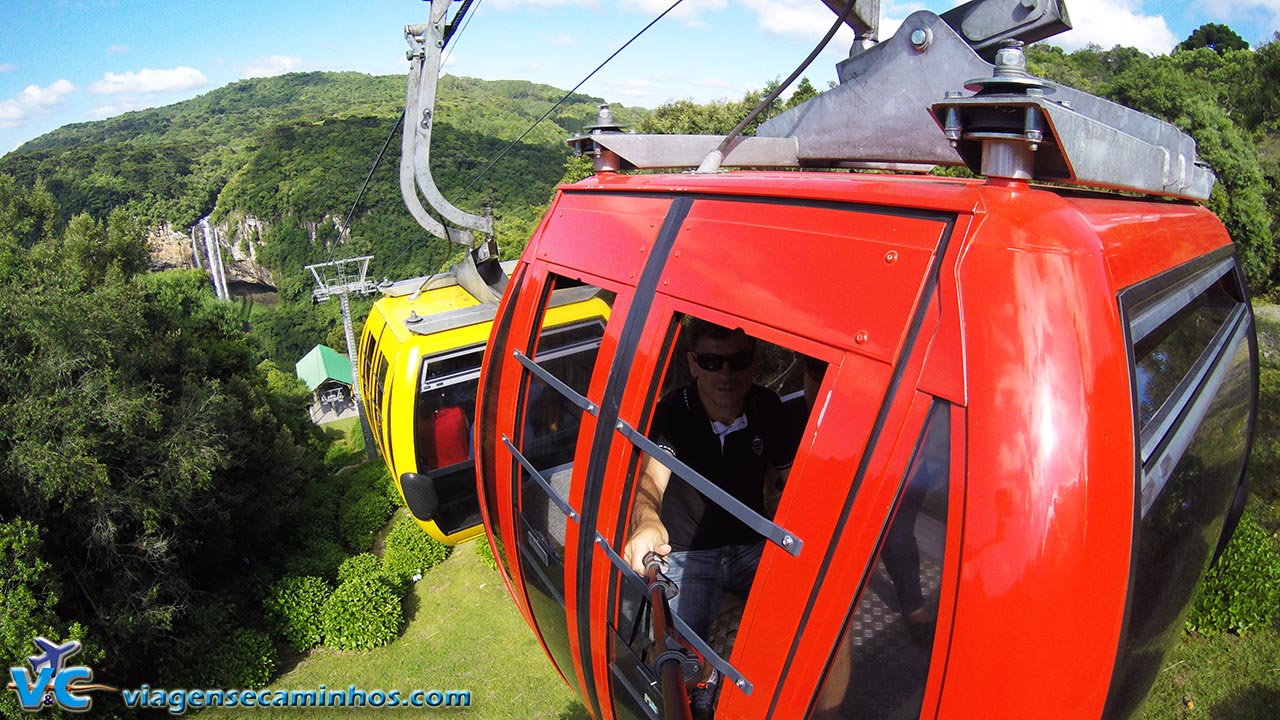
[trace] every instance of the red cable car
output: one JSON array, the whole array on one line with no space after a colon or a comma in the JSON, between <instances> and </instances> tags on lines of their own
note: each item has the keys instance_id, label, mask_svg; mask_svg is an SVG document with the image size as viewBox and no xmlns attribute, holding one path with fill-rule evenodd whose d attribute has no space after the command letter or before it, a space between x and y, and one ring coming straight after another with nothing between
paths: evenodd
<instances>
[{"instance_id":1,"label":"red cable car","mask_svg":"<svg viewBox=\"0 0 1280 720\"><path fill-rule=\"evenodd\" d=\"M1125 718L1139 706L1179 632L1195 587L1229 535L1245 501L1244 475L1256 413L1257 353L1251 309L1231 239L1204 206L1213 177L1194 162L1194 142L1163 122L1026 74L1016 39L1037 40L1067 27L1058 5L979 0L945 14L914 13L895 36L845 61L839 87L765 124L756 138L647 137L614 132L606 115L576 144L596 158L596 177L561 189L505 289L482 371L475 441L481 508L508 589L561 674L596 718L655 718L684 712L684 684L664 678L674 642L685 649L683 681L719 676L713 710L721 718ZM660 400L680 391L697 372L689 325L700 320L742 332L754 347L753 380L779 397L765 421L793 429L795 452L777 508L743 500L651 438ZM765 546L746 588L725 595L711 630L699 634L623 559L646 462L655 462L759 536ZM611 305L607 323L571 336L542 330L553 291L588 286ZM987 180L841 172L718 171L716 165L840 168L966 163ZM699 166L695 173L625 175L624 169ZM804 367L825 366L821 383L804 392ZM1126 190L1128 195L1081 190L1080 185ZM542 423L549 397L557 423Z\"/></svg>"}]
</instances>

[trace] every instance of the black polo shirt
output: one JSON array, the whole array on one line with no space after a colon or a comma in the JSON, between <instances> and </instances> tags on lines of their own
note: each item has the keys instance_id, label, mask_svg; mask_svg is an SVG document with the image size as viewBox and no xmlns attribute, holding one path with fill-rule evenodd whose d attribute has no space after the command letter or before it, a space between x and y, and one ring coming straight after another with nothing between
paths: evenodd
<instances>
[{"instance_id":1,"label":"black polo shirt","mask_svg":"<svg viewBox=\"0 0 1280 720\"><path fill-rule=\"evenodd\" d=\"M789 468L794 458L798 440L788 426L781 401L773 391L758 385L751 386L744 403L746 427L726 434L722 449L720 436L715 432L698 395L695 383L667 394L658 404L650 434L652 439L709 480L757 512L763 514L763 486L766 470L770 465L780 470ZM704 496L673 472L662 501L661 518L668 532L671 546L676 551L710 549L735 544L752 544L762 539L760 535Z\"/></svg>"}]
</instances>

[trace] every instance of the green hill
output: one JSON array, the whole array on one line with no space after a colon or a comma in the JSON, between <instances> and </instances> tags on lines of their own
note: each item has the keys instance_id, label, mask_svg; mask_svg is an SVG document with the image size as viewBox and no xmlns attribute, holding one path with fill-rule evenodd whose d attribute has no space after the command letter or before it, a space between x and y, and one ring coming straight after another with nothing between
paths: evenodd
<instances>
[{"instance_id":1,"label":"green hill","mask_svg":"<svg viewBox=\"0 0 1280 720\"><path fill-rule=\"evenodd\" d=\"M153 226L167 223L180 232L208 214L218 221L250 216L266 221L286 244L304 228L309 238L324 218L343 218L404 107L405 78L396 76L311 72L240 81L183 102L94 122L68 125L31 141L0 159L0 170L28 187L40 179L58 200L65 218L82 211L101 218L119 206ZM445 195L461 207L477 213L490 203L501 222L503 247L522 244L562 174L570 151L562 141L593 119L601 99L575 93L505 155L501 163L477 182L477 174L565 94L559 89L523 81L487 81L445 75L440 82L432 146L433 172ZM394 276L431 271L450 254L447 246L404 253L408 242L423 235L404 208L398 190L399 136L397 131L351 224L352 252L372 252L388 260L404 254L398 265L379 267L379 274ZM277 271L291 272L290 266L328 257L320 242L315 248L278 248L265 259ZM623 122L637 122L647 111L620 107L614 111Z\"/></svg>"}]
</instances>

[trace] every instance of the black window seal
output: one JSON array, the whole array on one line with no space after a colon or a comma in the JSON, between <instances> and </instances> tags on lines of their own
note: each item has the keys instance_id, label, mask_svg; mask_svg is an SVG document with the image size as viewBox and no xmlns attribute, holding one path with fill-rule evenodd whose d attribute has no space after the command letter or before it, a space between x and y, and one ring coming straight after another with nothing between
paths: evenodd
<instances>
[{"instance_id":1,"label":"black window seal","mask_svg":"<svg viewBox=\"0 0 1280 720\"><path fill-rule=\"evenodd\" d=\"M1240 303L1235 306L1191 367L1153 417L1140 431L1140 458L1144 465L1148 463L1163 441L1181 420L1187 407L1191 404L1206 378L1214 369L1215 364L1220 362L1222 348L1231 342L1238 347L1239 336L1247 325L1244 321L1248 314L1244 304Z\"/></svg>"},{"instance_id":2,"label":"black window seal","mask_svg":"<svg viewBox=\"0 0 1280 720\"><path fill-rule=\"evenodd\" d=\"M1193 390L1184 393L1177 401L1179 410L1169 432L1162 438L1157 453L1148 460L1144 459L1139 496L1141 503L1140 517L1145 518L1161 493L1204 420L1225 379L1232 360L1246 341L1250 325L1247 321L1248 314L1243 306L1238 306L1227 324L1231 328L1229 333L1219 333L1216 343L1202 358L1211 357L1210 361L1205 363ZM1154 483L1154 489L1148 493L1148 485Z\"/></svg>"},{"instance_id":3,"label":"black window seal","mask_svg":"<svg viewBox=\"0 0 1280 720\"><path fill-rule=\"evenodd\" d=\"M1129 309L1130 342L1135 345L1193 301L1234 269L1236 260L1233 256L1222 259L1203 269L1177 281L1171 286L1156 292L1151 296L1135 303Z\"/></svg>"},{"instance_id":4,"label":"black window seal","mask_svg":"<svg viewBox=\"0 0 1280 720\"><path fill-rule=\"evenodd\" d=\"M485 343L474 344L440 353L436 353L422 358L420 368L421 375L420 392L424 392L446 386L456 384L461 381L478 378L480 374ZM432 363L438 363L442 361L465 356L471 354L476 354L478 362L472 367L434 378L428 379L426 371Z\"/></svg>"}]
</instances>

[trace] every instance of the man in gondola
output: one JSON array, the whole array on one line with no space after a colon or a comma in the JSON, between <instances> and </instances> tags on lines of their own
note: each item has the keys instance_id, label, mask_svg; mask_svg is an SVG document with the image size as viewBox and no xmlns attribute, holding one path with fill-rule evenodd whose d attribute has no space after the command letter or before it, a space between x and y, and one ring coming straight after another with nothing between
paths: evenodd
<instances>
[{"instance_id":1,"label":"man in gondola","mask_svg":"<svg viewBox=\"0 0 1280 720\"><path fill-rule=\"evenodd\" d=\"M693 383L669 393L657 405L650 435L656 444L760 515L765 515L765 489L782 485L797 445L776 392L754 383L756 341L739 329L731 329L694 319L687 329L689 344L687 359ZM707 638L726 590L743 595L749 590L763 549L763 537L650 455L643 458L628 541L623 556L636 572L644 574L644 559L650 551L667 557L668 577L680 588L670 606L699 637ZM715 689L715 677L690 693L692 709L710 711Z\"/></svg>"}]
</instances>

